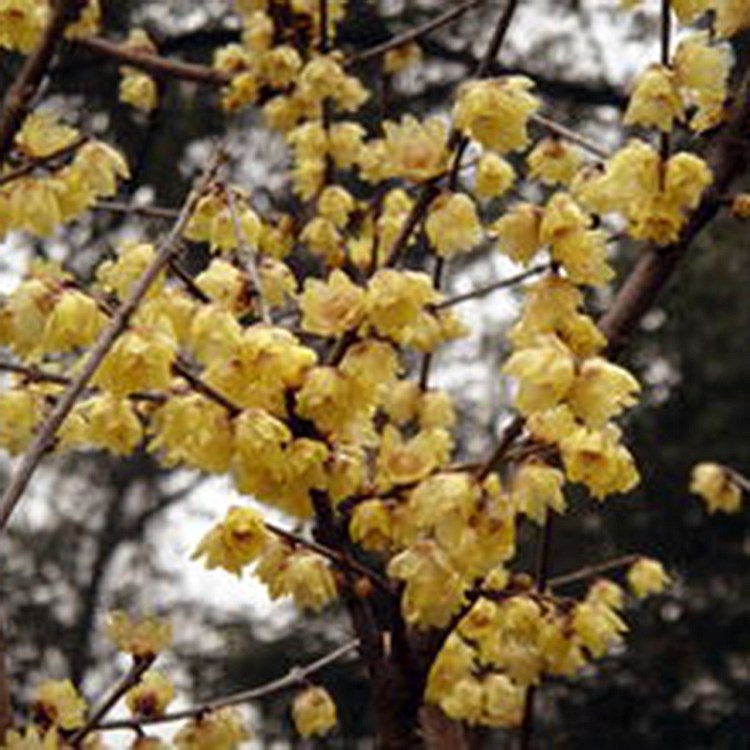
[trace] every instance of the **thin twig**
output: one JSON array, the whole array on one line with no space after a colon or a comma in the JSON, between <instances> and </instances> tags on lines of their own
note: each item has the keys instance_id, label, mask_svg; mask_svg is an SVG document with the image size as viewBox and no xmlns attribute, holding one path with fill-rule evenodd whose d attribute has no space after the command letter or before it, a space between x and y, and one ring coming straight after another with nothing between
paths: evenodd
<instances>
[{"instance_id":1,"label":"thin twig","mask_svg":"<svg viewBox=\"0 0 750 750\"><path fill-rule=\"evenodd\" d=\"M148 218L161 219L173 221L179 216L179 209L174 209L165 207L142 205L131 203L126 203L115 201L99 201L91 208L98 211L104 211L116 213L123 213L128 215L141 216Z\"/></svg>"},{"instance_id":2,"label":"thin twig","mask_svg":"<svg viewBox=\"0 0 750 750\"><path fill-rule=\"evenodd\" d=\"M530 118L531 122L561 138L577 145L581 147L600 159L606 161L611 157L611 153L605 148L573 130L545 116L537 114L532 114Z\"/></svg>"},{"instance_id":3,"label":"thin twig","mask_svg":"<svg viewBox=\"0 0 750 750\"><path fill-rule=\"evenodd\" d=\"M660 61L663 67L668 67L670 63L671 35L672 29L670 0L661 0L661 7L660 32ZM660 133L660 153L662 161L662 170L664 170L671 151L671 135L669 131Z\"/></svg>"},{"instance_id":4,"label":"thin twig","mask_svg":"<svg viewBox=\"0 0 750 750\"><path fill-rule=\"evenodd\" d=\"M56 433L91 380L115 342L127 327L129 320L169 261L190 218L198 200L208 188L223 157L223 151L218 149L197 185L187 199L179 217L166 239L162 243L155 257L142 276L134 286L127 300L120 305L92 348L82 368L72 381L50 414L45 420L30 447L14 470L0 504L0 532L4 529L43 457L54 441Z\"/></svg>"},{"instance_id":5,"label":"thin twig","mask_svg":"<svg viewBox=\"0 0 750 750\"><path fill-rule=\"evenodd\" d=\"M152 657L135 660L128 672L121 677L111 688L91 714L85 724L68 739L68 744L73 748L79 747L85 738L92 732L98 730L101 721L128 691L139 683L143 675L151 666L156 659Z\"/></svg>"},{"instance_id":6,"label":"thin twig","mask_svg":"<svg viewBox=\"0 0 750 750\"><path fill-rule=\"evenodd\" d=\"M266 325L273 325L268 304L263 294L262 282L257 263L257 254L255 248L251 247L242 228L233 192L230 186L226 188L227 203L233 224L233 229L237 245L246 259L250 278L256 291L255 298L257 302L259 316Z\"/></svg>"},{"instance_id":7,"label":"thin twig","mask_svg":"<svg viewBox=\"0 0 750 750\"><path fill-rule=\"evenodd\" d=\"M550 265L546 263L531 268L514 276L485 285L464 293L447 298L431 306L433 310L439 310L446 309L470 300L480 298L488 295L496 291L508 288L516 285L526 280L549 270Z\"/></svg>"},{"instance_id":8,"label":"thin twig","mask_svg":"<svg viewBox=\"0 0 750 750\"><path fill-rule=\"evenodd\" d=\"M72 143L45 156L33 159L14 170L6 173L0 176L0 186L3 186L29 174L38 168L48 166L74 153L90 139L87 135L81 135L75 139Z\"/></svg>"},{"instance_id":9,"label":"thin twig","mask_svg":"<svg viewBox=\"0 0 750 750\"><path fill-rule=\"evenodd\" d=\"M479 481L483 480L498 467L517 438L522 434L524 427L524 420L517 416L512 419L503 430L497 445L492 454L485 463L481 466L477 472L477 477Z\"/></svg>"},{"instance_id":10,"label":"thin twig","mask_svg":"<svg viewBox=\"0 0 750 750\"><path fill-rule=\"evenodd\" d=\"M30 110L35 96L48 70L68 23L73 19L84 4L81 0L59 0L52 4L52 9L47 25L35 50L27 58L18 75L6 94L0 114L0 164L5 161L12 147L16 135Z\"/></svg>"},{"instance_id":11,"label":"thin twig","mask_svg":"<svg viewBox=\"0 0 750 750\"><path fill-rule=\"evenodd\" d=\"M173 78L216 87L221 87L231 83L232 75L205 65L195 64L169 59L153 53L109 41L100 37L84 37L73 40L73 44L97 55L113 59L122 64L133 67L148 73L157 78Z\"/></svg>"},{"instance_id":12,"label":"thin twig","mask_svg":"<svg viewBox=\"0 0 750 750\"><path fill-rule=\"evenodd\" d=\"M629 554L600 563L589 565L575 571L559 576L552 578L548 581L548 587L553 589L587 580L608 572L624 567L629 566L641 559L641 556L637 554Z\"/></svg>"},{"instance_id":13,"label":"thin twig","mask_svg":"<svg viewBox=\"0 0 750 750\"><path fill-rule=\"evenodd\" d=\"M138 731L141 726L167 723L195 718L223 708L245 704L258 699L271 697L281 692L303 685L315 674L331 664L356 651L360 645L360 640L354 639L303 667L293 667L282 677L259 686L223 697L204 702L188 708L156 717L116 720L100 724L97 730L104 731L130 729Z\"/></svg>"},{"instance_id":14,"label":"thin twig","mask_svg":"<svg viewBox=\"0 0 750 750\"><path fill-rule=\"evenodd\" d=\"M486 2L486 0L470 0L464 2L425 23L405 31L380 44L353 55L346 61L346 65L354 65L363 63L382 56L393 49L397 49L449 24L463 15L468 11Z\"/></svg>"},{"instance_id":15,"label":"thin twig","mask_svg":"<svg viewBox=\"0 0 750 750\"><path fill-rule=\"evenodd\" d=\"M725 473L729 476L730 480L744 491L746 492L750 492L750 479L747 478L739 472L731 467L721 464L719 465Z\"/></svg>"}]
</instances>

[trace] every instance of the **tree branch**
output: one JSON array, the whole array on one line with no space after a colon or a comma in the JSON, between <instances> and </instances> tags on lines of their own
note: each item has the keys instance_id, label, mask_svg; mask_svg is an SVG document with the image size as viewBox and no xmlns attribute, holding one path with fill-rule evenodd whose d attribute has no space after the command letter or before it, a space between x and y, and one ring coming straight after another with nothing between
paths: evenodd
<instances>
[{"instance_id":1,"label":"tree branch","mask_svg":"<svg viewBox=\"0 0 750 750\"><path fill-rule=\"evenodd\" d=\"M130 729L137 731L143 726L167 723L195 718L222 708L240 705L259 699L269 697L304 684L315 674L331 664L356 651L360 645L359 640L355 639L303 667L293 667L282 677L254 688L246 690L198 704L189 708L156 717L117 720L100 724L97 729L103 731Z\"/></svg>"}]
</instances>

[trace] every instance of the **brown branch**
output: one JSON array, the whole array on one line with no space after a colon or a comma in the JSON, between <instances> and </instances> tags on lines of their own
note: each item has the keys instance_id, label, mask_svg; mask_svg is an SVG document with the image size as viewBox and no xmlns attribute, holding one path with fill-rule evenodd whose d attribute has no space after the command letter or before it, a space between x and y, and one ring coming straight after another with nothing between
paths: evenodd
<instances>
[{"instance_id":1,"label":"brown branch","mask_svg":"<svg viewBox=\"0 0 750 750\"><path fill-rule=\"evenodd\" d=\"M533 123L555 135L579 146L605 162L611 155L609 151L586 137L548 117L536 114L532 114L530 119Z\"/></svg>"},{"instance_id":2,"label":"brown branch","mask_svg":"<svg viewBox=\"0 0 750 750\"><path fill-rule=\"evenodd\" d=\"M74 44L79 47L102 57L113 59L121 64L130 66L143 71L157 78L172 78L189 81L214 87L221 87L230 83L233 78L230 74L214 69L209 66L168 59L159 55L113 42L99 37L86 37L73 40Z\"/></svg>"},{"instance_id":3,"label":"brown branch","mask_svg":"<svg viewBox=\"0 0 750 750\"><path fill-rule=\"evenodd\" d=\"M89 140L88 136L82 134L70 144L43 157L36 158L29 161L16 169L6 173L0 176L0 186L3 186L29 174L38 168L48 166L72 154L76 151Z\"/></svg>"},{"instance_id":4,"label":"brown branch","mask_svg":"<svg viewBox=\"0 0 750 750\"><path fill-rule=\"evenodd\" d=\"M102 332L80 371L71 382L51 413L45 420L30 447L14 470L4 494L0 500L0 532L4 529L47 450L53 444L56 433L91 380L113 345L127 327L129 320L169 261L189 220L197 202L212 181L223 157L222 150L217 150L209 165L186 201L179 217L166 239L162 243L155 257L140 279L134 286L128 298L118 307L109 323Z\"/></svg>"},{"instance_id":5,"label":"brown branch","mask_svg":"<svg viewBox=\"0 0 750 750\"><path fill-rule=\"evenodd\" d=\"M470 0L464 2L423 24L407 30L380 44L353 55L346 61L347 65L361 64L381 56L392 50L418 40L422 37L449 24L462 16L468 11L484 3L487 0Z\"/></svg>"},{"instance_id":6,"label":"brown branch","mask_svg":"<svg viewBox=\"0 0 750 750\"><path fill-rule=\"evenodd\" d=\"M552 578L548 582L548 587L552 589L572 584L589 579L614 570L631 565L639 560L643 556L636 554L629 554L607 561L587 566L572 572Z\"/></svg>"},{"instance_id":7,"label":"brown branch","mask_svg":"<svg viewBox=\"0 0 750 750\"><path fill-rule=\"evenodd\" d=\"M127 673L122 676L111 688L99 704L92 712L84 726L74 733L67 741L71 748L78 748L86 737L92 732L98 730L101 721L128 691L139 683L143 675L151 666L156 659L152 657L135 660Z\"/></svg>"},{"instance_id":8,"label":"brown branch","mask_svg":"<svg viewBox=\"0 0 750 750\"><path fill-rule=\"evenodd\" d=\"M0 114L0 164L5 161L11 149L16 135L31 108L33 100L48 70L68 23L73 20L84 3L80 0L58 0L52 4L52 10L46 27L36 48L26 60L14 82L6 94Z\"/></svg>"},{"instance_id":9,"label":"brown branch","mask_svg":"<svg viewBox=\"0 0 750 750\"><path fill-rule=\"evenodd\" d=\"M477 472L477 480L482 481L498 467L517 438L522 434L524 427L524 421L521 417L516 416L506 425L501 434L498 444L489 459L481 466Z\"/></svg>"},{"instance_id":10,"label":"brown branch","mask_svg":"<svg viewBox=\"0 0 750 750\"><path fill-rule=\"evenodd\" d=\"M161 219L173 221L179 216L179 210L165 207L143 205L139 205L134 203L126 203L115 201L98 201L92 208L93 210L117 213L123 213L127 215L142 216L148 218Z\"/></svg>"},{"instance_id":11,"label":"brown branch","mask_svg":"<svg viewBox=\"0 0 750 750\"><path fill-rule=\"evenodd\" d=\"M433 310L439 310L446 309L470 300L480 298L499 290L509 288L537 275L549 270L550 266L547 262L529 269L514 276L479 287L468 292L456 295L445 299L431 306Z\"/></svg>"},{"instance_id":12,"label":"brown branch","mask_svg":"<svg viewBox=\"0 0 750 750\"><path fill-rule=\"evenodd\" d=\"M271 697L281 692L306 684L312 676L331 664L356 651L360 645L359 640L355 639L343 645L326 655L302 667L293 667L282 677L254 688L204 702L188 708L156 717L116 720L100 724L97 730L102 731L129 729L137 731L143 726L168 723L195 718L223 708L245 704L258 699Z\"/></svg>"}]
</instances>

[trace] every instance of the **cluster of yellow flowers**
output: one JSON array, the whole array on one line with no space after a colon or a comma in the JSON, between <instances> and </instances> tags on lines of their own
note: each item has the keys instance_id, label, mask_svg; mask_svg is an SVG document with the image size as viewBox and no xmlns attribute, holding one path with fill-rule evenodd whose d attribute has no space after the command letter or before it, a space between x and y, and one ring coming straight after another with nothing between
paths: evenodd
<instances>
[{"instance_id":1,"label":"cluster of yellow flowers","mask_svg":"<svg viewBox=\"0 0 750 750\"><path fill-rule=\"evenodd\" d=\"M690 491L702 497L706 504L709 513L720 511L730 514L740 512L742 505L743 486L741 478L726 467L713 463L704 462L696 465L692 471L690 487ZM746 481L743 489L747 489Z\"/></svg>"},{"instance_id":2,"label":"cluster of yellow flowers","mask_svg":"<svg viewBox=\"0 0 750 750\"><path fill-rule=\"evenodd\" d=\"M21 230L39 237L49 236L58 226L79 216L91 207L98 199L110 197L116 193L118 180L129 177L128 165L120 153L102 141L91 139L84 142L79 131L60 122L52 112L38 111L27 117L15 140L15 148L25 173L11 180L9 175L15 170L9 166L0 166L0 240L10 231ZM34 162L46 162L59 153L62 159L69 151L73 152L69 162L60 166L48 163L34 170Z\"/></svg>"},{"instance_id":3,"label":"cluster of yellow flowers","mask_svg":"<svg viewBox=\"0 0 750 750\"><path fill-rule=\"evenodd\" d=\"M0 0L0 48L27 54L35 48L47 24L52 8L51 0ZM87 0L77 19L68 26L65 33L67 38L76 38L93 35L98 32L101 20L100 0Z\"/></svg>"},{"instance_id":4,"label":"cluster of yellow flowers","mask_svg":"<svg viewBox=\"0 0 750 750\"><path fill-rule=\"evenodd\" d=\"M750 9L743 0L670 0L670 6L681 22L687 24L698 21L706 14L711 11L715 14L713 26L715 34L721 38L731 37L743 30L750 27ZM642 5L645 0L619 0L622 8L633 8Z\"/></svg>"},{"instance_id":5,"label":"cluster of yellow flowers","mask_svg":"<svg viewBox=\"0 0 750 750\"><path fill-rule=\"evenodd\" d=\"M302 521L325 512L389 579L379 584L399 594L403 618L411 629L451 628L429 674L426 697L451 717L495 727L519 723L527 690L545 675L571 675L624 637L623 591L611 581L597 581L582 600L560 599L513 571L520 522L546 523L550 514L566 511L565 483L582 483L595 499L629 491L640 479L615 419L635 404L640 384L627 370L605 359L606 340L584 309L584 293L612 281L607 232L598 217L613 212L625 217L631 237L663 244L674 242L713 178L705 162L689 152L664 158L646 142L632 139L602 166L585 166L582 149L558 137L540 139L530 150L529 123L542 106L529 78L514 76L468 82L458 91L450 128L440 118L388 120L372 135L354 118L369 94L331 45L345 0L328 2L329 29L322 29L318 0L287 2L296 36L273 13L274 0L237 0L243 41L217 50L214 67L228 76L222 104L228 112L250 103L262 106L268 125L282 133L291 152L291 190L306 206L294 215L261 216L248 191L216 181L199 198L182 235L214 253L205 269L186 283L184 274L160 273L54 438L59 451L93 447L124 456L144 446L165 464L232 476L238 491ZM457 417L451 397L412 375L415 357L427 357L466 332L431 276L401 262L420 236L438 265L474 250L486 240L523 267L543 258L549 270L526 289L503 373L514 381L513 402L523 423L515 454L475 471L451 463ZM130 240L99 266L88 290L54 263L34 263L13 293L0 300L0 344L24 364L0 396L0 446L14 454L23 452L112 317L158 257L153 244ZM115 191L128 166L115 150L93 139L73 148L81 134L45 112L29 115L16 139L16 157L34 168L15 178L7 165L0 174L0 237L14 229L43 237ZM321 610L352 582L332 570L342 557L266 523L262 512L236 504L200 541L193 556L237 576L251 565L273 599L290 596L301 609ZM671 66L655 66L639 77L625 121L667 132L693 108L691 127L700 132L721 121L730 63L726 49L703 32L681 41ZM87 706L68 683L48 683L37 696L38 728L10 734L5 747L56 749L58 734L83 727ZM176 735L180 750L233 749L249 735L235 711L225 709L200 716ZM0 0L0 45L25 52L33 46L49 9L44 3ZM116 613L108 629L121 650L149 664L171 639L170 629L154 619L135 624ZM335 705L322 688L309 688L294 700L293 717L302 735L324 734L336 723ZM163 716L175 691L160 672L147 671L125 699L133 715ZM726 0L675 2L672 7L686 23L713 8L719 37L750 24L737 3ZM739 507L738 491L722 468L701 466L692 488L709 499L709 508L730 511ZM157 87L149 75L125 66L119 96L146 112L157 105ZM669 579L658 562L642 558L627 573L637 597L661 591ZM518 171L537 184L543 199L504 204ZM468 190L459 179L455 145L464 138L477 157ZM133 31L125 45L152 53L154 46L143 32ZM388 62L391 73L417 58L409 48ZM319 271L299 283L298 253ZM133 745L140 750L160 748L160 740L143 737ZM90 3L80 23L90 23L99 5Z\"/></svg>"}]
</instances>

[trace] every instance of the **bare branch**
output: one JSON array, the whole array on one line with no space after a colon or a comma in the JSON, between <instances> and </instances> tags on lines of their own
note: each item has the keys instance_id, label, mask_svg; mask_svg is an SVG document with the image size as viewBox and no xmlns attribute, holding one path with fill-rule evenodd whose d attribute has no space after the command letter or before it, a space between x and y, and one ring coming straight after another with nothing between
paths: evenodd
<instances>
[{"instance_id":1,"label":"bare branch","mask_svg":"<svg viewBox=\"0 0 750 750\"><path fill-rule=\"evenodd\" d=\"M607 561L587 566L573 572L552 578L548 581L548 587L553 589L587 580L620 568L629 566L638 561L642 556L635 554L630 554Z\"/></svg>"},{"instance_id":2,"label":"bare branch","mask_svg":"<svg viewBox=\"0 0 750 750\"><path fill-rule=\"evenodd\" d=\"M0 186L3 186L23 177L39 168L52 165L56 162L65 158L74 153L89 140L88 136L82 135L76 139L70 144L49 154L46 156L31 160L16 169L6 173L0 177Z\"/></svg>"},{"instance_id":3,"label":"bare branch","mask_svg":"<svg viewBox=\"0 0 750 750\"><path fill-rule=\"evenodd\" d=\"M155 657L135 660L127 673L114 684L99 704L92 712L84 726L74 733L67 742L74 748L80 747L84 739L92 732L97 730L101 721L128 691L139 683L143 675L153 664Z\"/></svg>"},{"instance_id":4,"label":"bare branch","mask_svg":"<svg viewBox=\"0 0 750 750\"><path fill-rule=\"evenodd\" d=\"M113 59L122 64L134 67L158 78L172 78L189 81L214 87L221 87L231 83L232 75L213 69L209 66L196 64L173 60L151 53L124 45L115 43L99 37L86 37L74 40L74 45L100 56Z\"/></svg>"},{"instance_id":5,"label":"bare branch","mask_svg":"<svg viewBox=\"0 0 750 750\"><path fill-rule=\"evenodd\" d=\"M293 667L283 677L253 688L198 704L189 708L156 717L117 720L103 723L98 726L98 731L107 731L127 729L137 730L143 726L168 723L195 718L222 708L245 704L255 700L269 697L304 684L315 674L331 664L356 651L361 643L355 639L303 667Z\"/></svg>"},{"instance_id":6,"label":"bare branch","mask_svg":"<svg viewBox=\"0 0 750 750\"><path fill-rule=\"evenodd\" d=\"M422 37L447 25L461 17L468 11L482 4L487 0L469 0L443 13L421 25L405 31L382 43L351 56L347 61L347 65L354 65L363 63L379 57L392 50L418 40Z\"/></svg>"}]
</instances>

